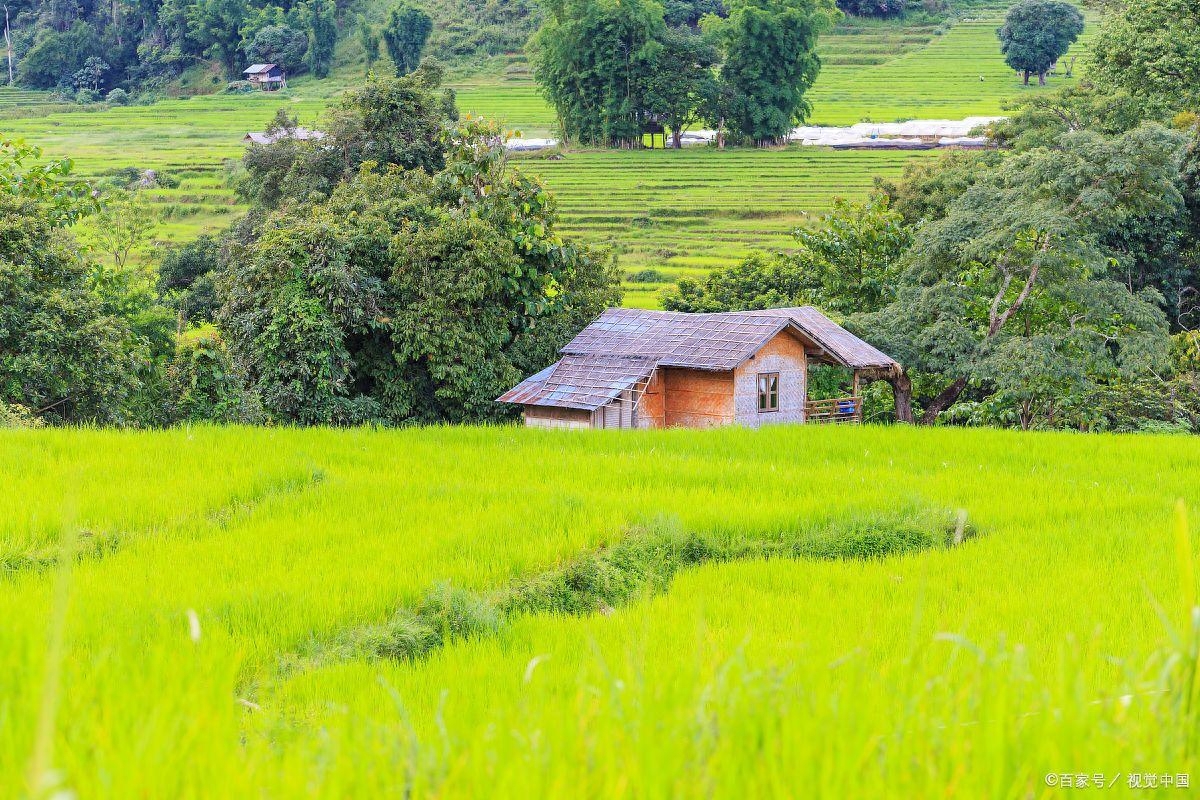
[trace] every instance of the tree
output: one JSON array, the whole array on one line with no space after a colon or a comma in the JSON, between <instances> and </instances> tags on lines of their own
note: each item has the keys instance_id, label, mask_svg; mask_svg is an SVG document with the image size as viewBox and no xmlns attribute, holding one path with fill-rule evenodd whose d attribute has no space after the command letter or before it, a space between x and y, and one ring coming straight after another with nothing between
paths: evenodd
<instances>
[{"instance_id":1,"label":"tree","mask_svg":"<svg viewBox=\"0 0 1200 800\"><path fill-rule=\"evenodd\" d=\"M79 258L71 238L57 225L53 211L33 199L0 193L0 403L27 408L32 416L52 422L130 423L126 403L140 387L135 358L130 357L137 347L127 323L107 310L103 301L92 289L92 267Z\"/></svg>"},{"instance_id":2,"label":"tree","mask_svg":"<svg viewBox=\"0 0 1200 800\"><path fill-rule=\"evenodd\" d=\"M150 204L139 193L122 191L107 198L99 210L92 218L87 240L94 249L110 258L113 265L119 268L126 266L134 252L151 241L158 224Z\"/></svg>"},{"instance_id":3,"label":"tree","mask_svg":"<svg viewBox=\"0 0 1200 800\"><path fill-rule=\"evenodd\" d=\"M1062 135L1055 148L1043 147L1012 155L981 175L946 207L945 216L921 226L897 290L897 300L881 311L855 319L857 326L875 332L885 349L912 370L943 375L942 390L926 404L923 422L934 422L973 382L1023 390L1027 399L1052 396L1051 379L1065 378L1062 358L1086 374L1146 371L1163 357L1167 327L1154 290L1135 293L1106 274L1111 256L1101 243L1104 234L1131 218L1169 211L1183 202L1177 184L1181 137L1156 126L1144 126L1115 138L1085 131ZM1012 336L1028 340L1010 344Z\"/></svg>"},{"instance_id":4,"label":"tree","mask_svg":"<svg viewBox=\"0 0 1200 800\"><path fill-rule=\"evenodd\" d=\"M411 6L402 6L391 10L382 34L389 56L395 64L397 75L405 75L415 70L419 64L425 47L433 28L432 19L425 11Z\"/></svg>"},{"instance_id":5,"label":"tree","mask_svg":"<svg viewBox=\"0 0 1200 800\"><path fill-rule=\"evenodd\" d=\"M820 61L815 50L818 34L832 24L838 13L831 0L732 0L727 20L711 20L709 30L721 45L724 58L720 72L721 79L730 89L728 124L734 132L760 146L779 144L787 139L793 126L806 118L810 108L805 96L819 72Z\"/></svg>"},{"instance_id":6,"label":"tree","mask_svg":"<svg viewBox=\"0 0 1200 800\"><path fill-rule=\"evenodd\" d=\"M97 56L100 52L100 44L94 28L84 21L77 20L64 31L49 31L40 35L21 61L19 69L19 80L23 84L37 88L50 88L60 84L67 84L90 56Z\"/></svg>"},{"instance_id":7,"label":"tree","mask_svg":"<svg viewBox=\"0 0 1200 800\"><path fill-rule=\"evenodd\" d=\"M336 6L332 0L308 0L302 7L301 13L307 27L308 41L306 64L311 72L318 77L326 77L331 69L337 37L336 16Z\"/></svg>"},{"instance_id":8,"label":"tree","mask_svg":"<svg viewBox=\"0 0 1200 800\"><path fill-rule=\"evenodd\" d=\"M665 129L671 132L673 146L680 149L682 131L699 120L717 90L713 68L719 57L716 48L702 36L684 29L667 29L660 40L658 49L651 57L653 64L646 86L646 104L650 114L662 122Z\"/></svg>"},{"instance_id":9,"label":"tree","mask_svg":"<svg viewBox=\"0 0 1200 800\"><path fill-rule=\"evenodd\" d=\"M366 69L369 73L379 58L381 41L380 35L370 23L364 15L359 17L359 37L361 46L363 50Z\"/></svg>"},{"instance_id":10,"label":"tree","mask_svg":"<svg viewBox=\"0 0 1200 800\"><path fill-rule=\"evenodd\" d=\"M271 214L256 236L232 254L219 284L224 303L218 317L231 354L270 420L308 424L396 423L500 419L510 413L492 400L515 380L554 361L557 348L619 295L616 271L608 261L557 236L553 201L537 181L508 170L498 129L472 123L452 136L441 172L393 169L380 173L360 172L336 187L327 201Z\"/></svg>"},{"instance_id":11,"label":"tree","mask_svg":"<svg viewBox=\"0 0 1200 800\"><path fill-rule=\"evenodd\" d=\"M529 44L534 74L545 97L555 106L563 138L597 146L640 147L643 133L655 115L650 107L650 85L656 70L677 69L678 65L659 62L665 30L662 6L652 0L556 0L546 6L546 20Z\"/></svg>"},{"instance_id":12,"label":"tree","mask_svg":"<svg viewBox=\"0 0 1200 800\"><path fill-rule=\"evenodd\" d=\"M239 54L242 37L240 30L247 15L246 0L198 0L184 10L186 37L196 41L206 57L217 59L223 66L227 75L233 76L239 74Z\"/></svg>"},{"instance_id":13,"label":"tree","mask_svg":"<svg viewBox=\"0 0 1200 800\"><path fill-rule=\"evenodd\" d=\"M166 249L162 256L158 270L158 293L170 304L177 309L181 319L194 324L212 322L216 310L219 305L216 295L215 276L220 266L221 243L215 236L203 234L190 242Z\"/></svg>"},{"instance_id":14,"label":"tree","mask_svg":"<svg viewBox=\"0 0 1200 800\"><path fill-rule=\"evenodd\" d=\"M1195 107L1200 103L1200 6L1190 0L1142 0L1116 8L1106 15L1089 47L1092 62L1088 70L1089 78L1099 83L1120 88L1143 100L1171 109Z\"/></svg>"},{"instance_id":15,"label":"tree","mask_svg":"<svg viewBox=\"0 0 1200 800\"><path fill-rule=\"evenodd\" d=\"M1028 84L1031 73L1038 76L1040 85L1045 85L1047 72L1069 49L1083 30L1084 22L1081 12L1074 6L1064 0L1023 0L1008 11L1005 23L997 32L1006 61L1011 68L1024 73L1024 83Z\"/></svg>"},{"instance_id":16,"label":"tree","mask_svg":"<svg viewBox=\"0 0 1200 800\"><path fill-rule=\"evenodd\" d=\"M305 57L309 50L309 39L307 33L285 24L272 24L259 28L248 42L244 42L243 46L248 60L255 63L272 63L280 65L286 72L293 73L307 65Z\"/></svg>"},{"instance_id":17,"label":"tree","mask_svg":"<svg viewBox=\"0 0 1200 800\"><path fill-rule=\"evenodd\" d=\"M82 67L72 76L72 85L77 89L88 89L94 92L98 92L104 77L110 67L104 60L98 57L92 56L86 59Z\"/></svg>"},{"instance_id":18,"label":"tree","mask_svg":"<svg viewBox=\"0 0 1200 800\"><path fill-rule=\"evenodd\" d=\"M362 87L344 93L322 122L321 129L327 135L319 140L299 140L286 134L271 144L250 146L242 160L243 171L235 184L241 198L269 209L285 199L326 199L334 186L360 170L368 161L380 170L392 166L436 172L443 166L444 150L443 142L447 125L457 113L449 96L437 93L438 73L428 63L405 77L370 77ZM285 133L297 126L281 108L268 130Z\"/></svg>"},{"instance_id":19,"label":"tree","mask_svg":"<svg viewBox=\"0 0 1200 800\"><path fill-rule=\"evenodd\" d=\"M891 18L903 16L907 7L907 0L837 0L837 7L845 13L857 16L867 16L883 18Z\"/></svg>"}]
</instances>

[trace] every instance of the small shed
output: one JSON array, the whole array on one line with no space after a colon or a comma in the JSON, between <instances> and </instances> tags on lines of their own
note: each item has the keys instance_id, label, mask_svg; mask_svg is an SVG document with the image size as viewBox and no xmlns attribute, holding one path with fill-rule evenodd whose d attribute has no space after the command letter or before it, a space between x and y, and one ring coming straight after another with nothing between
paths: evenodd
<instances>
[{"instance_id":1,"label":"small shed","mask_svg":"<svg viewBox=\"0 0 1200 800\"><path fill-rule=\"evenodd\" d=\"M768 424L823 422L857 423L862 421L861 381L877 379L894 380L904 375L900 363L841 327L811 306L758 311L698 314L618 308L607 310L560 351L560 360L512 388L496 400L523 406L525 424L539 427L606 428L706 427L733 424L755 427ZM854 379L850 396L812 401L808 400L808 375L810 363L832 364L851 370Z\"/></svg>"},{"instance_id":2,"label":"small shed","mask_svg":"<svg viewBox=\"0 0 1200 800\"><path fill-rule=\"evenodd\" d=\"M243 71L246 80L251 83L257 85L264 91L271 91L286 87L285 75L281 67L276 64L254 64Z\"/></svg>"}]
</instances>

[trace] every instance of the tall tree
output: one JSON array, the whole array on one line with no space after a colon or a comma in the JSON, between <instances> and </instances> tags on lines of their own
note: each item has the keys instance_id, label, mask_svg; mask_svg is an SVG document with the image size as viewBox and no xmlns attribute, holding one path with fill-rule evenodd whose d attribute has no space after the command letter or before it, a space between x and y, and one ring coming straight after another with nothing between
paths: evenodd
<instances>
[{"instance_id":1,"label":"tall tree","mask_svg":"<svg viewBox=\"0 0 1200 800\"><path fill-rule=\"evenodd\" d=\"M949 204L943 217L921 227L893 304L856 322L879 336L888 350L910 369L945 376L942 389L925 407L924 422L932 422L974 382L1000 383L1005 364L1028 375L1003 378L1046 383L1046 376L1034 379L1034 362L1047 368L1063 358L1111 363L1111 370L1153 367L1165 342L1166 324L1155 291L1135 293L1106 274L1111 257L1101 238L1127 219L1176 209L1183 200L1176 185L1182 141L1178 135L1153 125L1111 138L1085 131L1062 135L1055 148L1042 147L1013 155L982 175ZM1006 345L1013 336L1029 340Z\"/></svg>"},{"instance_id":2,"label":"tall tree","mask_svg":"<svg viewBox=\"0 0 1200 800\"><path fill-rule=\"evenodd\" d=\"M734 132L760 146L778 144L786 140L793 126L805 120L811 108L805 96L819 72L820 60L816 52L817 35L833 23L839 14L831 0L732 0L728 20L711 19L709 30L721 44L724 58L719 75L729 89L728 124Z\"/></svg>"},{"instance_id":3,"label":"tall tree","mask_svg":"<svg viewBox=\"0 0 1200 800\"><path fill-rule=\"evenodd\" d=\"M1169 109L1194 108L1200 103L1200 5L1190 0L1140 0L1114 8L1104 18L1095 37L1089 44L1092 62L1088 71L1089 78L1099 83L1122 88L1135 96Z\"/></svg>"},{"instance_id":4,"label":"tall tree","mask_svg":"<svg viewBox=\"0 0 1200 800\"><path fill-rule=\"evenodd\" d=\"M1081 12L1074 6L1064 0L1023 0L1008 11L1005 23L997 32L1006 62L1011 68L1024 73L1024 83L1028 84L1031 75L1036 74L1041 85L1045 85L1047 72L1069 49L1083 31L1084 21Z\"/></svg>"},{"instance_id":5,"label":"tall tree","mask_svg":"<svg viewBox=\"0 0 1200 800\"><path fill-rule=\"evenodd\" d=\"M219 318L236 365L246 373L270 420L308 424L394 423L499 419L512 412L492 400L515 380L552 362L558 347L601 310L620 298L615 271L605 259L560 238L552 199L537 182L507 168L499 129L471 122L451 135L442 171L392 169L380 174L360 173L336 187L329 200L273 213L256 236L232 256L221 284L224 303Z\"/></svg>"},{"instance_id":6,"label":"tall tree","mask_svg":"<svg viewBox=\"0 0 1200 800\"><path fill-rule=\"evenodd\" d=\"M395 65L398 75L404 75L416 70L421 60L421 56L432 31L433 26L432 19L425 11L411 6L403 6L392 9L382 33L388 53Z\"/></svg>"},{"instance_id":7,"label":"tall tree","mask_svg":"<svg viewBox=\"0 0 1200 800\"><path fill-rule=\"evenodd\" d=\"M671 131L673 147L680 148L683 130L698 121L718 91L716 79L713 68L718 59L718 53L714 45L704 37L685 28L665 30L651 58L652 64L646 87L645 101L650 115L660 121L666 131Z\"/></svg>"},{"instance_id":8,"label":"tall tree","mask_svg":"<svg viewBox=\"0 0 1200 800\"><path fill-rule=\"evenodd\" d=\"M308 38L306 61L309 70L317 77L327 77L332 66L334 51L337 39L336 14L336 7L333 0L309 0L302 6L302 15L306 23Z\"/></svg>"},{"instance_id":9,"label":"tall tree","mask_svg":"<svg viewBox=\"0 0 1200 800\"><path fill-rule=\"evenodd\" d=\"M662 6L652 0L554 0L545 7L546 19L530 44L534 73L546 98L555 106L563 137L591 145L639 147L647 124L655 117L649 106L650 85L658 71L680 69L680 65L658 61L666 29Z\"/></svg>"}]
</instances>

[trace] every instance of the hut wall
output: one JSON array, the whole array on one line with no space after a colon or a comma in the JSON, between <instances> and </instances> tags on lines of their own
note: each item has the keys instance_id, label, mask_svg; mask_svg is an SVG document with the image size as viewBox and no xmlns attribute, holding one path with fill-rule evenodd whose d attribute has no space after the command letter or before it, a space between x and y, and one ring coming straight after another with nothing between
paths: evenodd
<instances>
[{"instance_id":1,"label":"hut wall","mask_svg":"<svg viewBox=\"0 0 1200 800\"><path fill-rule=\"evenodd\" d=\"M804 343L790 331L783 331L734 372L735 422L752 427L768 424L803 422L807 391L807 357ZM757 376L761 373L779 373L779 411L758 412Z\"/></svg>"},{"instance_id":2,"label":"hut wall","mask_svg":"<svg viewBox=\"0 0 1200 800\"><path fill-rule=\"evenodd\" d=\"M660 428L665 427L664 383L661 371L656 371L642 396L635 415L635 426L639 428Z\"/></svg>"},{"instance_id":3,"label":"hut wall","mask_svg":"<svg viewBox=\"0 0 1200 800\"><path fill-rule=\"evenodd\" d=\"M531 427L554 428L592 428L592 412L586 410L540 406L524 406L524 420L526 425Z\"/></svg>"},{"instance_id":4,"label":"hut wall","mask_svg":"<svg viewBox=\"0 0 1200 800\"><path fill-rule=\"evenodd\" d=\"M666 426L707 427L729 424L735 419L734 398L734 373L671 368L660 370L663 376L664 420Z\"/></svg>"}]
</instances>

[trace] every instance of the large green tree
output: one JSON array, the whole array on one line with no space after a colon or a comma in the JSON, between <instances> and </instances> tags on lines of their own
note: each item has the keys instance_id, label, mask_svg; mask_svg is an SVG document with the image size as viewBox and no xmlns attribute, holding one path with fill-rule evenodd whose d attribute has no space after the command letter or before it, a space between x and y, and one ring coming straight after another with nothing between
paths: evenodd
<instances>
[{"instance_id":1,"label":"large green tree","mask_svg":"<svg viewBox=\"0 0 1200 800\"><path fill-rule=\"evenodd\" d=\"M452 95L437 91L440 74L424 67L402 78L372 77L360 87L344 93L319 125L325 138L302 140L295 137L296 121L281 110L267 130L278 137L274 143L249 147L243 158L243 170L235 184L242 198L263 207L271 207L286 199L326 198L336 184L355 174L367 161L382 169L392 166L435 172L443 166L443 141L447 127L457 116Z\"/></svg>"},{"instance_id":2,"label":"large green tree","mask_svg":"<svg viewBox=\"0 0 1200 800\"><path fill-rule=\"evenodd\" d=\"M302 7L301 15L306 23L308 43L305 61L307 68L317 77L327 77L332 66L334 51L337 39L336 8L334 0L308 0Z\"/></svg>"},{"instance_id":3,"label":"large green tree","mask_svg":"<svg viewBox=\"0 0 1200 800\"><path fill-rule=\"evenodd\" d=\"M391 10L382 34L387 51L394 64L398 75L405 75L415 70L421 61L421 57L433 28L432 18L424 11L411 6L401 6Z\"/></svg>"},{"instance_id":4,"label":"large green tree","mask_svg":"<svg viewBox=\"0 0 1200 800\"><path fill-rule=\"evenodd\" d=\"M568 140L595 146L640 146L642 134L655 117L650 107L650 85L658 69L694 70L694 65L660 62L666 30L662 6L653 0L552 0L545 6L546 20L530 43L534 74L545 97L555 106L562 134ZM658 83L660 97L680 94L666 85L667 77Z\"/></svg>"},{"instance_id":5,"label":"large green tree","mask_svg":"<svg viewBox=\"0 0 1200 800\"><path fill-rule=\"evenodd\" d=\"M793 126L805 120L811 108L804 95L816 79L821 64L816 49L818 34L836 20L838 13L831 0L731 0L729 18L722 20L710 18L709 31L720 43L724 55L719 76L729 92L720 109L728 118L709 120L716 125L726 123L735 134L758 145L772 145L785 141Z\"/></svg>"},{"instance_id":6,"label":"large green tree","mask_svg":"<svg viewBox=\"0 0 1200 800\"><path fill-rule=\"evenodd\" d=\"M1073 5L1063 0L1023 0L1008 11L1004 25L997 32L1006 62L1011 68L1024 73L1024 81L1027 85L1031 75L1038 75L1040 85L1045 85L1047 72L1068 50L1082 32L1084 24L1082 13Z\"/></svg>"},{"instance_id":7,"label":"large green tree","mask_svg":"<svg viewBox=\"0 0 1200 800\"><path fill-rule=\"evenodd\" d=\"M887 350L913 371L944 375L943 389L925 405L924 421L932 422L972 384L998 386L1032 401L1056 397L1055 381L1068 380L1070 372L1092 376L1152 369L1163 359L1167 322L1158 306L1161 296L1153 289L1135 292L1108 274L1112 253L1104 245L1104 237L1129 219L1176 210L1182 202L1178 181L1182 137L1156 126L1144 126L1112 138L1088 131L1064 134L1054 147L1040 147L1014 154L983 173L945 208L944 215L921 226L897 292L897 300L877 313L858 319L857 324L874 332Z\"/></svg>"},{"instance_id":8,"label":"large green tree","mask_svg":"<svg viewBox=\"0 0 1200 800\"><path fill-rule=\"evenodd\" d=\"M602 309L620 299L615 270L608 261L559 237L552 198L538 182L506 168L504 148L496 128L471 124L450 138L444 168L438 171L392 169L379 173L362 172L336 187L330 199L272 213L255 236L232 255L222 281L224 304L218 318L235 361L271 420L309 424L393 423L499 419L510 412L491 401L509 385L553 360L556 349Z\"/></svg>"},{"instance_id":9,"label":"large green tree","mask_svg":"<svg viewBox=\"0 0 1200 800\"><path fill-rule=\"evenodd\" d=\"M1138 0L1121 6L1107 13L1089 47L1092 62L1088 70L1089 78L1102 85L1119 87L1140 98L1166 108L1195 108L1200 102L1200 5L1192 0Z\"/></svg>"}]
</instances>

